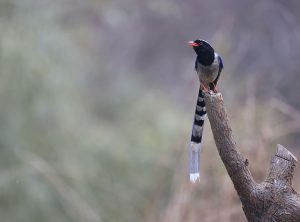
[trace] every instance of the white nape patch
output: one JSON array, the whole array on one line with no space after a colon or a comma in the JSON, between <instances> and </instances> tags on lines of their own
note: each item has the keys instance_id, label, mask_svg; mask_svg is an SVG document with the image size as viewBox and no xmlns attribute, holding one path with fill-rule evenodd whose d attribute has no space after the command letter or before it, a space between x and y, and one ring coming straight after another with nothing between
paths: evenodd
<instances>
[{"instance_id":1,"label":"white nape patch","mask_svg":"<svg viewBox=\"0 0 300 222\"><path fill-rule=\"evenodd\" d=\"M201 39L199 40L202 41L210 45L210 43L208 41Z\"/></svg>"},{"instance_id":2,"label":"white nape patch","mask_svg":"<svg viewBox=\"0 0 300 222\"><path fill-rule=\"evenodd\" d=\"M198 180L200 183L200 174L198 173L191 173L190 176L190 181L194 183Z\"/></svg>"}]
</instances>

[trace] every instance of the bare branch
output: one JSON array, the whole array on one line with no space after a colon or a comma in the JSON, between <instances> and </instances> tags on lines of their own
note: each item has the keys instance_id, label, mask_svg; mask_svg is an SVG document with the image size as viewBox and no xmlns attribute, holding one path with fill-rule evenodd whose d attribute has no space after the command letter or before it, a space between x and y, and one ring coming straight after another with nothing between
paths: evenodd
<instances>
[{"instance_id":1,"label":"bare branch","mask_svg":"<svg viewBox=\"0 0 300 222\"><path fill-rule=\"evenodd\" d=\"M242 194L243 198L250 199L250 194L255 185L255 183L248 167L248 160L244 158L241 154L236 148L236 144L233 137L232 132L226 112L223 104L223 100L222 96L219 92L218 94L206 94L205 99L208 117L210 122L213 134L217 148L218 148L219 154L226 168L228 173L232 180L236 190L241 197Z\"/></svg>"}]
</instances>

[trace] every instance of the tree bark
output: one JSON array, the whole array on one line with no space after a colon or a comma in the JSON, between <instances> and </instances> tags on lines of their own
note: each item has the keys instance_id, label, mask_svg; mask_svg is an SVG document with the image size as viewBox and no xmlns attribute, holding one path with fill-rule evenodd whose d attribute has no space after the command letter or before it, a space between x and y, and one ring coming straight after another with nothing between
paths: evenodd
<instances>
[{"instance_id":1,"label":"tree bark","mask_svg":"<svg viewBox=\"0 0 300 222\"><path fill-rule=\"evenodd\" d=\"M262 183L256 183L254 180L248 167L248 160L244 158L237 148L233 136L232 130L224 107L222 95L219 93L216 94L209 92L205 94L205 100L207 112L215 142L220 156L232 181L242 203L244 213L249 222L271 222L275 221L296 222L300 222L300 197L292 187L292 179L294 174L294 170L297 162L297 158L285 148L279 144L275 154L272 158L268 175Z\"/></svg>"}]
</instances>

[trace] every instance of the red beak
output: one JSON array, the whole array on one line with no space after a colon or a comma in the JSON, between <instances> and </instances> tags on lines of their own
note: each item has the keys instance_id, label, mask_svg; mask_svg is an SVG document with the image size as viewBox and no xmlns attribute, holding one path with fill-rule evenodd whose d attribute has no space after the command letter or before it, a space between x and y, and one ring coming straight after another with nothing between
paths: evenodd
<instances>
[{"instance_id":1,"label":"red beak","mask_svg":"<svg viewBox=\"0 0 300 222\"><path fill-rule=\"evenodd\" d=\"M196 47L200 45L198 44L193 41L189 41L188 44L193 47Z\"/></svg>"}]
</instances>

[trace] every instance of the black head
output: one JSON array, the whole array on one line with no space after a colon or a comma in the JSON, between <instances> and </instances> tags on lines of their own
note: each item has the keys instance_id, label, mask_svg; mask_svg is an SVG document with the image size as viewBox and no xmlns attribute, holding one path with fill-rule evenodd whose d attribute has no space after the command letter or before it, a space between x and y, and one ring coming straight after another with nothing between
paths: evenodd
<instances>
[{"instance_id":1,"label":"black head","mask_svg":"<svg viewBox=\"0 0 300 222\"><path fill-rule=\"evenodd\" d=\"M195 51L197 55L198 62L204 65L210 65L213 63L214 59L214 50L210 45L209 43L203 40L201 40L197 39L197 40L188 42L190 46L192 46Z\"/></svg>"}]
</instances>

